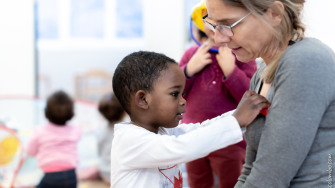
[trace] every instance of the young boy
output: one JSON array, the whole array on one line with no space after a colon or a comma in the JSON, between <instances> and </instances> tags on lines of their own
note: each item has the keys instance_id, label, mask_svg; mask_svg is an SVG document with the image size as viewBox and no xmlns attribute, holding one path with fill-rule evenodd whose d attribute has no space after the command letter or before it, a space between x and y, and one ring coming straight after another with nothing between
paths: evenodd
<instances>
[{"instance_id":1,"label":"young boy","mask_svg":"<svg viewBox=\"0 0 335 188\"><path fill-rule=\"evenodd\" d=\"M207 155L211 152L238 142L242 140L242 133L240 127L245 127L256 117L261 109L269 105L267 100L254 92L247 92L242 99L236 110L199 124L178 125L183 116L186 102L182 95L185 84L185 75L174 60L162 54L140 51L126 56L120 63L116 69L113 78L113 89L121 104L130 117L131 122L116 124L111 154L111 187L128 188L145 188L152 187L177 188L182 187L182 176L178 165Z\"/></svg>"}]
</instances>

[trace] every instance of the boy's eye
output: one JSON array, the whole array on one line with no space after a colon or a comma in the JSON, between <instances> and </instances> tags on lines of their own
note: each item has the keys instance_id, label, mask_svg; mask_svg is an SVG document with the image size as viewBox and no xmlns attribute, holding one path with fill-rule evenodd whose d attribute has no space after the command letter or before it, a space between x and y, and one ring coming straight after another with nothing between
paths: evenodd
<instances>
[{"instance_id":1,"label":"boy's eye","mask_svg":"<svg viewBox=\"0 0 335 188\"><path fill-rule=\"evenodd\" d=\"M180 92L174 92L170 94L173 95L171 96L178 97L179 93Z\"/></svg>"},{"instance_id":2,"label":"boy's eye","mask_svg":"<svg viewBox=\"0 0 335 188\"><path fill-rule=\"evenodd\" d=\"M186 94L184 93L182 93L182 97L185 97Z\"/></svg>"}]
</instances>

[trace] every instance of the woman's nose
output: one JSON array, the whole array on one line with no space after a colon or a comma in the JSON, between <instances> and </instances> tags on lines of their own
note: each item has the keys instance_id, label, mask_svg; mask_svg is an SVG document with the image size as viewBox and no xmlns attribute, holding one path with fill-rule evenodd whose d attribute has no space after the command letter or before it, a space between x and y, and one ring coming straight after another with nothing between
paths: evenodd
<instances>
[{"instance_id":1,"label":"woman's nose","mask_svg":"<svg viewBox=\"0 0 335 188\"><path fill-rule=\"evenodd\" d=\"M232 41L231 40L231 39L232 38L227 35L223 34L217 30L216 30L214 34L214 37L215 43L219 45L220 46L226 46L228 42Z\"/></svg>"}]
</instances>

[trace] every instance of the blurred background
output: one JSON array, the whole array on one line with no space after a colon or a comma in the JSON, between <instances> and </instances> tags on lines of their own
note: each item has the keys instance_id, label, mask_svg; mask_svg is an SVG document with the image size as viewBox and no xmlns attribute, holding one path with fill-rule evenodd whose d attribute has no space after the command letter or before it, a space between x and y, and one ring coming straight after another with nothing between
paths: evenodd
<instances>
[{"instance_id":1,"label":"blurred background","mask_svg":"<svg viewBox=\"0 0 335 188\"><path fill-rule=\"evenodd\" d=\"M84 170L96 166L98 162L97 147L97 139L93 132L106 123L98 113L96 104L104 95L112 90L112 76L117 65L127 54L140 50L147 50L163 53L173 58L178 62L184 52L193 42L190 35L190 17L193 7L201 0L36 0L0 0L0 123L14 130L23 143L30 137L33 127L46 123L43 112L45 105L45 97L57 90L63 90L76 99L76 116L72 122L82 126L84 134L79 146L79 152L81 161L78 168L83 175L90 175ZM327 44L335 51L335 22L331 19L335 18L335 0L307 0L303 14L303 19L307 29L306 36L315 37ZM28 158L20 167L22 156L14 160L12 166L7 166L9 172L13 172L14 167L21 170L14 171L17 175L15 185L30 187L34 187L40 180L42 173L38 167L34 158ZM2 166L0 172L0 180L6 179L6 172ZM85 188L91 187L99 188L95 185L91 186L79 186ZM6 136L3 130L0 137ZM15 175L10 175L10 179L14 179Z\"/></svg>"},{"instance_id":2,"label":"blurred background","mask_svg":"<svg viewBox=\"0 0 335 188\"><path fill-rule=\"evenodd\" d=\"M1 25L0 36L0 76L0 95L26 95L44 98L53 91L62 89L79 99L95 102L100 98L102 93L106 93L111 89L110 80L114 70L122 58L133 51L142 50L150 50L160 52L179 60L190 38L188 33L189 17L193 5L197 3L197 0L182 1L178 0L163 1L143 0L21 0L7 1L1 0L0 7L0 21Z\"/></svg>"},{"instance_id":3,"label":"blurred background","mask_svg":"<svg viewBox=\"0 0 335 188\"><path fill-rule=\"evenodd\" d=\"M189 30L189 24L191 10L198 0L82 0L0 0L0 95L21 95L36 96L43 98L55 90L62 89L78 99L96 102L102 94L111 90L111 84L110 80L117 65L123 57L132 52L139 50L149 50L163 53L179 61L183 52L192 43ZM335 49L335 24L332 20L335 16L333 9L335 2L331 0L321 0L317 1L307 0L305 7L304 20L307 26L307 36L315 36Z\"/></svg>"}]
</instances>

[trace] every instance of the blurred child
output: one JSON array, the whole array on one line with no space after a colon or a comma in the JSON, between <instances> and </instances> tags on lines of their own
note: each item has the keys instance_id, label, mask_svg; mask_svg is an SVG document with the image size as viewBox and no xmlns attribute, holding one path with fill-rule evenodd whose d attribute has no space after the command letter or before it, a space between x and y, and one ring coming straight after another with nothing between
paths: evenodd
<instances>
[{"instance_id":1,"label":"blurred child","mask_svg":"<svg viewBox=\"0 0 335 188\"><path fill-rule=\"evenodd\" d=\"M207 10L205 0L202 0L194 9L192 15L192 19L197 27L207 35L207 41L200 46L196 45L186 50L179 64L186 76L185 94L185 98L188 102L186 106L186 112L181 123L199 123L212 118L236 108L244 93L248 90L251 78L257 68L255 61L251 61L246 63L238 61L232 52L228 47L221 47L217 49L214 39L214 34L203 21L202 18L206 14ZM243 141L214 152L203 158L190 162L186 164L188 183L191 188L213 187L214 183L214 173L218 178L220 188L232 188L236 183L244 164L246 144L244 140Z\"/></svg>"},{"instance_id":2,"label":"blurred child","mask_svg":"<svg viewBox=\"0 0 335 188\"><path fill-rule=\"evenodd\" d=\"M204 32L200 29L194 24L192 24L192 32L191 34L193 35L192 39L194 36L194 44L198 44L197 43L201 44L205 43L208 39L208 38L205 32Z\"/></svg>"},{"instance_id":3,"label":"blurred child","mask_svg":"<svg viewBox=\"0 0 335 188\"><path fill-rule=\"evenodd\" d=\"M75 171L78 161L77 144L81 136L81 131L80 127L68 125L66 122L70 120L74 115L74 102L64 91L57 91L48 98L45 110L45 115L49 122L47 125L39 127L34 130L32 138L29 141L26 150L29 155L37 157L38 164L45 174L37 188L76 188L77 184L77 180Z\"/></svg>"},{"instance_id":4,"label":"blurred child","mask_svg":"<svg viewBox=\"0 0 335 188\"><path fill-rule=\"evenodd\" d=\"M105 182L109 184L110 182L110 154L112 145L112 141L114 137L114 124L118 123L119 122L126 116L126 112L123 109L118 100L114 94L115 93L112 93L105 96L99 101L98 108L99 111L104 117L108 122L108 125L99 131L100 133L98 139L98 153L100 158L99 171L100 176L104 181Z\"/></svg>"},{"instance_id":5,"label":"blurred child","mask_svg":"<svg viewBox=\"0 0 335 188\"><path fill-rule=\"evenodd\" d=\"M177 126L184 116L186 100L182 97L185 84L185 75L174 60L162 54L141 51L132 53L124 58L116 68L113 78L113 89L122 106L129 115L131 121L117 124L115 125L111 156L111 188L153 188L157 187L172 188L182 188L183 181L179 164L203 157L216 150L241 141L243 139L240 127L245 127L254 119L262 108L269 105L265 98L255 93L250 91L245 94L235 111L198 124L182 125Z\"/></svg>"}]
</instances>

